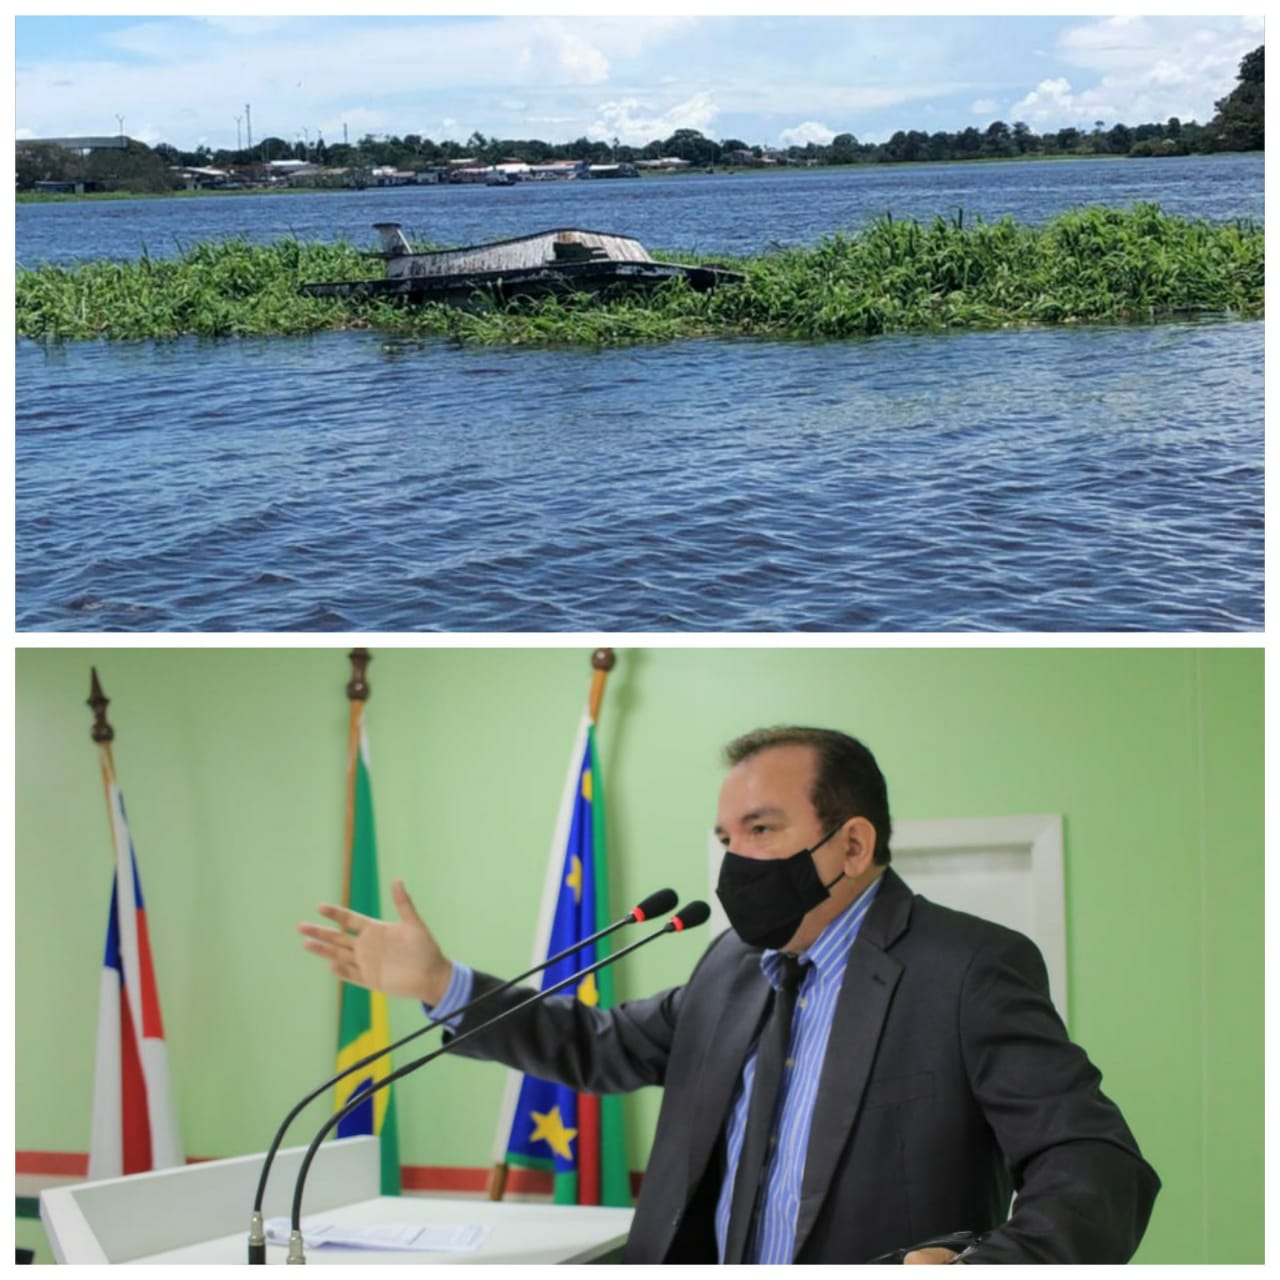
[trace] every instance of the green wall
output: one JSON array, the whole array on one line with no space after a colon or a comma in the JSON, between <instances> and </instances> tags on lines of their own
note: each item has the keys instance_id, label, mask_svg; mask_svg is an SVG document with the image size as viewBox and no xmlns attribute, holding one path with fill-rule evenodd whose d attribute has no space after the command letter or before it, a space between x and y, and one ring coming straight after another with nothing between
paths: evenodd
<instances>
[{"instance_id":1,"label":"green wall","mask_svg":"<svg viewBox=\"0 0 1280 1280\"><path fill-rule=\"evenodd\" d=\"M721 772L718 747L745 728L786 721L840 726L865 738L880 758L899 819L1059 812L1065 815L1070 1019L1165 1185L1139 1259L1148 1262L1263 1261L1263 658L1260 649L656 648L619 651L599 728L608 805L615 908L666 882L687 898L707 895L705 846ZM183 1134L189 1155L213 1157L261 1150L294 1097L331 1069L337 1006L329 974L300 948L294 924L339 891L349 664L343 649L18 649L16 657L16 1143L18 1150L85 1151L88 1141L97 987L110 879L110 843L87 707L90 665L98 666L116 730L115 757L140 861ZM527 966L558 797L590 674L587 648L376 650L368 718L383 886L401 875L447 951L499 974ZM504 1072L447 1058L398 1094L405 1164L485 1166ZM689 936L640 953L617 970L621 997L681 981L707 939ZM642 1167L659 1101L651 1089L628 1102L633 1167ZM416 1006L393 1010L396 1035L418 1025Z\"/></svg>"}]
</instances>

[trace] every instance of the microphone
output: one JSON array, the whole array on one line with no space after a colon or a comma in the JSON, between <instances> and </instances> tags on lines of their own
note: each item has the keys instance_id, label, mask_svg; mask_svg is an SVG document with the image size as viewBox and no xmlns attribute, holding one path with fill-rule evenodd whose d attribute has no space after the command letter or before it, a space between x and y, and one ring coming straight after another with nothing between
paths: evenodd
<instances>
[{"instance_id":1,"label":"microphone","mask_svg":"<svg viewBox=\"0 0 1280 1280\"><path fill-rule=\"evenodd\" d=\"M342 1079L442 1024L442 1020L433 1018L423 1026L386 1047L366 1056L326 1081L308 1094L289 1111L276 1133L265 1156L252 1209L248 1245L248 1262L260 1266L266 1262L266 1244L262 1210L269 1173L279 1148L290 1125L303 1108ZM649 895L617 921L484 994L451 1014L450 1019L459 1016L485 1000L497 995L576 952L633 923L642 923L675 908L679 898L671 888L664 888ZM368 1090L356 1095L361 1099L367 1096Z\"/></svg>"},{"instance_id":2,"label":"microphone","mask_svg":"<svg viewBox=\"0 0 1280 1280\"><path fill-rule=\"evenodd\" d=\"M665 888L650 895L633 908L627 916L600 934L595 935L579 945L580 947L629 922L643 923L674 908L678 903L678 895L671 888Z\"/></svg>"},{"instance_id":3,"label":"microphone","mask_svg":"<svg viewBox=\"0 0 1280 1280\"><path fill-rule=\"evenodd\" d=\"M711 913L707 903L700 900L691 903L665 923L661 928L495 1016L480 1025L454 1037L447 1043L420 1058L392 1072L353 1099L326 1121L309 1146L298 1173L293 1200L288 1264L305 1264L300 1226L303 1191L310 1166L322 1142L340 1122L374 1092L419 1069L464 1041L489 1030L501 1022L525 1010L666 934L678 933L705 923Z\"/></svg>"}]
</instances>

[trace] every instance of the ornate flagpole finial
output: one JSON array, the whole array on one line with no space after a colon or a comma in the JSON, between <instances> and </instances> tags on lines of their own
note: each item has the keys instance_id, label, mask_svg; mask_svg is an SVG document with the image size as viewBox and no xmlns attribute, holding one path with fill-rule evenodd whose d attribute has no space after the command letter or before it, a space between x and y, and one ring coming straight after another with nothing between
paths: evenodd
<instances>
[{"instance_id":1,"label":"ornate flagpole finial","mask_svg":"<svg viewBox=\"0 0 1280 1280\"><path fill-rule=\"evenodd\" d=\"M616 661L614 650L610 648L601 648L594 651L591 658L593 674L588 706L588 714L593 725L598 719L606 680Z\"/></svg>"},{"instance_id":2,"label":"ornate flagpole finial","mask_svg":"<svg viewBox=\"0 0 1280 1280\"><path fill-rule=\"evenodd\" d=\"M110 700L104 694L95 668L91 668L91 695L87 702L94 713L95 721L91 731L92 741L100 744L112 742L115 731L106 718L106 710Z\"/></svg>"},{"instance_id":3,"label":"ornate flagpole finial","mask_svg":"<svg viewBox=\"0 0 1280 1280\"><path fill-rule=\"evenodd\" d=\"M353 676L346 687L347 697L353 701L365 701L371 696L371 688L366 679L367 666L373 659L368 649L358 648L351 651L348 656L352 665Z\"/></svg>"}]
</instances>

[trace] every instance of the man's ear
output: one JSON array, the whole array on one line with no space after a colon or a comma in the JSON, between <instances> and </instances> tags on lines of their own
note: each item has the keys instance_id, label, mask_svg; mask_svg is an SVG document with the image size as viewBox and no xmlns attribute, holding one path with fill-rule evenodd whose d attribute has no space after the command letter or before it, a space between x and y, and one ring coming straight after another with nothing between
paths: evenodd
<instances>
[{"instance_id":1,"label":"man's ear","mask_svg":"<svg viewBox=\"0 0 1280 1280\"><path fill-rule=\"evenodd\" d=\"M867 818L859 816L848 820L842 830L845 858L845 871L852 879L865 873L873 863L877 837L876 829Z\"/></svg>"}]
</instances>

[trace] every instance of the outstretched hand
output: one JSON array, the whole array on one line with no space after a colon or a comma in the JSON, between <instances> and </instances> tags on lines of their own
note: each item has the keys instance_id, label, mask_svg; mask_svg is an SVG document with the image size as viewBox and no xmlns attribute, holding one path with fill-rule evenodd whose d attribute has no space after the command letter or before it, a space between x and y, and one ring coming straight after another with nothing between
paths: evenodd
<instances>
[{"instance_id":1,"label":"outstretched hand","mask_svg":"<svg viewBox=\"0 0 1280 1280\"><path fill-rule=\"evenodd\" d=\"M385 922L335 905L321 904L317 912L339 926L335 929L306 923L299 924L298 931L304 938L304 949L326 960L332 973L340 980L395 996L410 998L436 1006L443 998L452 976L452 962L445 957L431 932L419 916L401 880L392 882L392 896L399 920Z\"/></svg>"}]
</instances>

